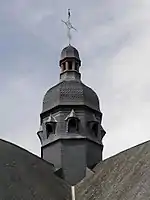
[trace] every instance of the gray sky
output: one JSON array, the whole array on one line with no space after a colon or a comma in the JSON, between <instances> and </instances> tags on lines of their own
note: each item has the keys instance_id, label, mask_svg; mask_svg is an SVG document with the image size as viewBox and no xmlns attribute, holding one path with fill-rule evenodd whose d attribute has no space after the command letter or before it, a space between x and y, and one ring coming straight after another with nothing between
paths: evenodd
<instances>
[{"instance_id":1,"label":"gray sky","mask_svg":"<svg viewBox=\"0 0 150 200\"><path fill-rule=\"evenodd\" d=\"M42 107L42 100L46 90L59 81L59 68L58 64L61 49L67 45L66 30L60 19L66 19L67 15L67 8L71 8L72 12L72 23L79 31L73 34L73 45L79 50L82 61L82 80L96 91L100 99L101 107L103 114L103 126L107 132L107 134L104 139L104 158L108 157L128 148L145 141L149 140L150 135L149 131L150 103L150 96L149 92L150 86L150 0L102 0L84 1L64 0L63 2L56 0L0 0L0 89L1 93L0 98L0 110L1 138L8 140L21 146L36 154L40 155L40 143L36 135L39 125L39 117Z\"/></svg>"}]
</instances>

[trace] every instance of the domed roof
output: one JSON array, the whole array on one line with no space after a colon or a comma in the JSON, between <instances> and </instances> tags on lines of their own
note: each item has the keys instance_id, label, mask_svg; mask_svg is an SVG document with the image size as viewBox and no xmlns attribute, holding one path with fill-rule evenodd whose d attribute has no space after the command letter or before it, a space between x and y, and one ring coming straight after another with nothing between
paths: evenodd
<instances>
[{"instance_id":1,"label":"domed roof","mask_svg":"<svg viewBox=\"0 0 150 200\"><path fill-rule=\"evenodd\" d=\"M99 100L95 92L90 88L85 85L80 81L73 80L71 81L63 81L58 84L49 90L47 92L44 97L43 104L43 111L41 112L44 112L53 108L60 105L84 105L89 107L95 110L100 111L99 104Z\"/></svg>"},{"instance_id":2,"label":"domed roof","mask_svg":"<svg viewBox=\"0 0 150 200\"><path fill-rule=\"evenodd\" d=\"M70 45L69 45L63 49L61 53L61 60L65 59L66 57L75 58L79 60L80 60L79 54L78 50L74 47Z\"/></svg>"}]
</instances>

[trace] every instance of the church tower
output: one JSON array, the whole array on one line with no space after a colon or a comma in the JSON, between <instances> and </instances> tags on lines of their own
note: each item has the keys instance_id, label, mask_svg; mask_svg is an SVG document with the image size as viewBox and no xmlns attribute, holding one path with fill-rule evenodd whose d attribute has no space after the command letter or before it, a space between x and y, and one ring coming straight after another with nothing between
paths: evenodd
<instances>
[{"instance_id":1,"label":"church tower","mask_svg":"<svg viewBox=\"0 0 150 200\"><path fill-rule=\"evenodd\" d=\"M69 45L63 49L61 53L60 64L60 82L56 85L47 91L44 97L43 104L43 109L41 115L41 126L38 135L40 139L42 147L41 148L41 157L54 165L56 173L58 174L69 183L74 186L78 182L85 177L87 168L91 169L102 160L102 153L103 147L102 140L105 134L105 132L101 125L102 118L102 114L100 110L99 104L99 100L95 92L90 88L83 84L81 80L80 67L81 63L78 51L75 47Z\"/></svg>"},{"instance_id":2,"label":"church tower","mask_svg":"<svg viewBox=\"0 0 150 200\"><path fill-rule=\"evenodd\" d=\"M88 170L92 170L102 159L102 155L103 147L102 140L105 134L105 132L101 125L102 115L99 105L99 100L95 92L89 87L82 83L80 71L81 62L78 50L70 44L70 28L74 29L70 22L70 9L68 12L68 21L64 22L68 28L69 45L62 50L59 63L60 67L60 80L58 84L48 90L44 97L43 104L43 109L40 116L41 120L40 129L37 133L41 142L41 157L45 160L53 164L55 169L55 173L66 181L71 185L75 185L85 177Z\"/></svg>"}]
</instances>

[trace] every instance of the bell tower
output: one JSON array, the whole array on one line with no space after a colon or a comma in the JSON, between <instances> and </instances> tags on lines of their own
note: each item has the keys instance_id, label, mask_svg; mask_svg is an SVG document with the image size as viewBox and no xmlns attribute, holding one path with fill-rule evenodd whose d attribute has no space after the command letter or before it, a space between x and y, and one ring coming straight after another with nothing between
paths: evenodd
<instances>
[{"instance_id":1,"label":"bell tower","mask_svg":"<svg viewBox=\"0 0 150 200\"><path fill-rule=\"evenodd\" d=\"M93 169L102 159L102 155L103 147L102 140L105 134L105 132L101 125L102 118L102 114L100 110L99 101L98 97L92 89L82 83L80 71L81 62L78 50L70 44L71 35L70 33L71 29L77 30L72 25L70 21L70 8L68 11L68 20L63 22L67 26L68 32L69 45L62 50L59 63L60 69L60 82L48 90L43 99L43 108L40 117L41 119L40 128L37 134L41 142L41 157L54 165L55 171L56 174L67 181L71 186L75 185L86 176L86 172Z\"/></svg>"},{"instance_id":2,"label":"bell tower","mask_svg":"<svg viewBox=\"0 0 150 200\"><path fill-rule=\"evenodd\" d=\"M67 181L71 185L75 185L86 176L87 169L92 170L95 165L99 163L102 159L102 155L103 147L102 140L105 134L105 132L101 125L102 115L99 105L99 100L95 92L90 88L82 83L81 78L80 71L80 67L81 63L78 50L74 47L69 45L63 49L61 53L60 64L60 79L59 83L48 90L44 97L43 104L43 108L42 112L40 116L41 120L40 128L37 134L39 136L41 143L41 157L50 163L54 164L56 174Z\"/></svg>"}]
</instances>

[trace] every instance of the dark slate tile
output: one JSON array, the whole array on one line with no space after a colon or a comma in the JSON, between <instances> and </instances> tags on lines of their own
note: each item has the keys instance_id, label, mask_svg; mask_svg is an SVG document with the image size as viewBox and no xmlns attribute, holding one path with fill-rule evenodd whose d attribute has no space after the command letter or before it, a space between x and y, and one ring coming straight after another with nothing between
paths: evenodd
<instances>
[{"instance_id":1,"label":"dark slate tile","mask_svg":"<svg viewBox=\"0 0 150 200\"><path fill-rule=\"evenodd\" d=\"M79 183L76 187L76 200L134 200L150 200L150 141L147 142L132 148L118 154L110 158L105 160L96 166L94 175L90 176L90 178L86 178Z\"/></svg>"},{"instance_id":2,"label":"dark slate tile","mask_svg":"<svg viewBox=\"0 0 150 200\"><path fill-rule=\"evenodd\" d=\"M53 166L45 161L23 149L5 141L0 140L0 200L33 200L31 199L38 200L70 200L71 196L70 192L71 190L69 185L65 182L56 176L53 172Z\"/></svg>"}]
</instances>

